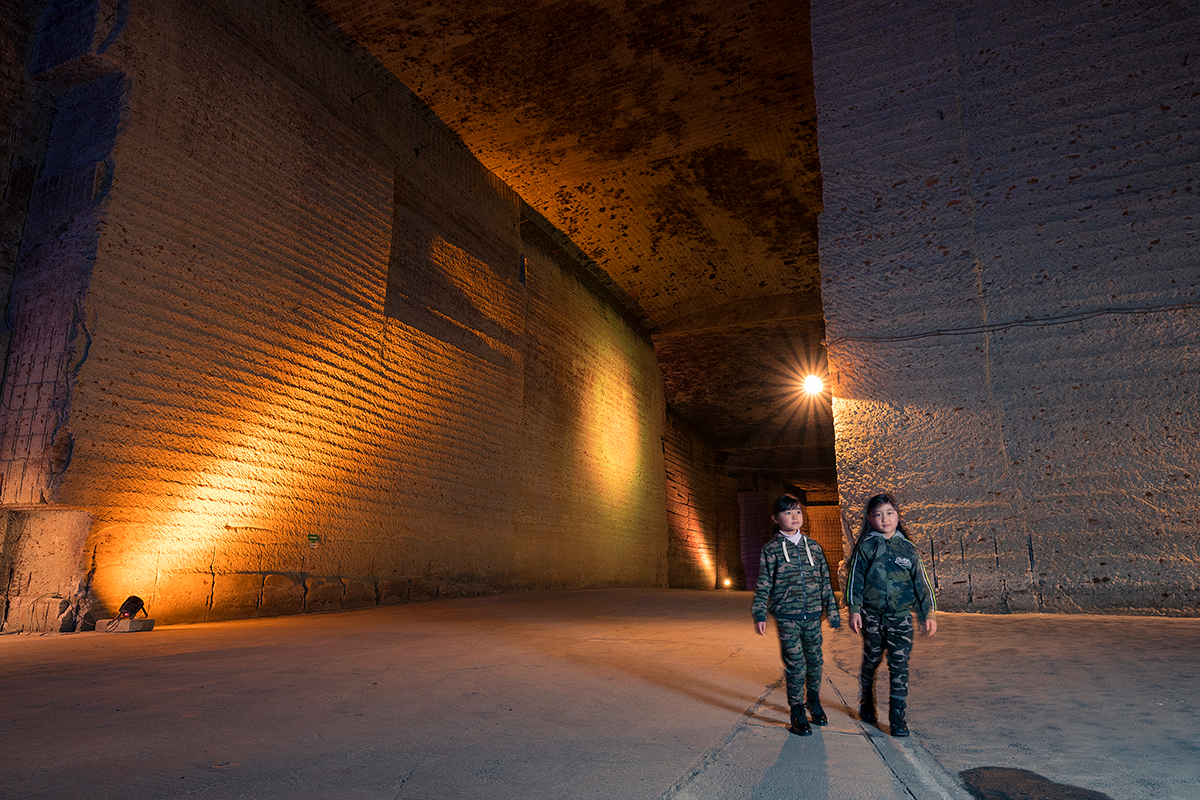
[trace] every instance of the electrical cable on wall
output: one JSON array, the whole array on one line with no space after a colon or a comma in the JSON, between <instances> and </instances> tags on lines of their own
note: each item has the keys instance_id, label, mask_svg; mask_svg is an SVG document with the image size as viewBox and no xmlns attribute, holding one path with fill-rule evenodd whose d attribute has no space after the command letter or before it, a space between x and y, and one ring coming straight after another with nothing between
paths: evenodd
<instances>
[{"instance_id":1,"label":"electrical cable on wall","mask_svg":"<svg viewBox=\"0 0 1200 800\"><path fill-rule=\"evenodd\" d=\"M1109 308L1058 316L1034 318L959 328L940 329L917 333L892 336L863 337L853 336L839 337L824 343L827 348L846 342L883 343L901 342L941 336L964 335L987 333L1018 327L1035 327L1066 324L1106 315L1141 315L1200 308L1200 301L1166 305L1133 307L1127 308Z\"/></svg>"}]
</instances>

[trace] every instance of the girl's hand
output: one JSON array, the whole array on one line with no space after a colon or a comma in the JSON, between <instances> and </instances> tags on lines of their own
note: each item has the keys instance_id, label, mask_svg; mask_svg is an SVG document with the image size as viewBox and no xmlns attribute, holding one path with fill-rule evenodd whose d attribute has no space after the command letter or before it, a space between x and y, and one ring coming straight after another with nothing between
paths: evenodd
<instances>
[{"instance_id":1,"label":"girl's hand","mask_svg":"<svg viewBox=\"0 0 1200 800\"><path fill-rule=\"evenodd\" d=\"M937 623L935 619L927 619L924 624L926 636L931 636L935 634L937 630Z\"/></svg>"},{"instance_id":2,"label":"girl's hand","mask_svg":"<svg viewBox=\"0 0 1200 800\"><path fill-rule=\"evenodd\" d=\"M849 627L855 633L860 633L862 629L862 617L860 613L855 612L850 614Z\"/></svg>"},{"instance_id":3,"label":"girl's hand","mask_svg":"<svg viewBox=\"0 0 1200 800\"><path fill-rule=\"evenodd\" d=\"M765 636L766 626L766 621L758 621L755 626L757 634L761 636Z\"/></svg>"}]
</instances>

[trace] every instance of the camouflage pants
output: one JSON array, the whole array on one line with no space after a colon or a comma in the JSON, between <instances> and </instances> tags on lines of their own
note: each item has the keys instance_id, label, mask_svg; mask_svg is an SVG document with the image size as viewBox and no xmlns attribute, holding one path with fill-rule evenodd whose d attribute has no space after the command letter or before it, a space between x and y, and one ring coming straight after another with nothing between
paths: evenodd
<instances>
[{"instance_id":1,"label":"camouflage pants","mask_svg":"<svg viewBox=\"0 0 1200 800\"><path fill-rule=\"evenodd\" d=\"M785 673L788 702L793 709L806 703L805 681L807 677L807 696L818 697L822 678L822 632L820 619L804 621L776 618Z\"/></svg>"},{"instance_id":2,"label":"camouflage pants","mask_svg":"<svg viewBox=\"0 0 1200 800\"><path fill-rule=\"evenodd\" d=\"M860 676L860 687L863 699L873 698L876 672L886 651L890 682L890 708L904 708L908 692L909 658L913 644L914 625L911 615L898 619L888 619L863 610L862 616L864 648Z\"/></svg>"}]
</instances>

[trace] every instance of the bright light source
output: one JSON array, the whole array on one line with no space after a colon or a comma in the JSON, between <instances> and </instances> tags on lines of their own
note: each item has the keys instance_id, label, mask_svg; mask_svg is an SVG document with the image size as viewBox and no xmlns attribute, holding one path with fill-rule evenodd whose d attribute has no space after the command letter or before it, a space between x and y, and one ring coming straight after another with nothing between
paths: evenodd
<instances>
[{"instance_id":1,"label":"bright light source","mask_svg":"<svg viewBox=\"0 0 1200 800\"><path fill-rule=\"evenodd\" d=\"M731 583L731 579L727 578L725 579L724 580L724 586L726 587L730 587L732 582Z\"/></svg>"},{"instance_id":2,"label":"bright light source","mask_svg":"<svg viewBox=\"0 0 1200 800\"><path fill-rule=\"evenodd\" d=\"M803 385L805 391L810 394L815 394L819 393L823 390L824 386L822 379L815 375L810 375L805 378Z\"/></svg>"}]
</instances>

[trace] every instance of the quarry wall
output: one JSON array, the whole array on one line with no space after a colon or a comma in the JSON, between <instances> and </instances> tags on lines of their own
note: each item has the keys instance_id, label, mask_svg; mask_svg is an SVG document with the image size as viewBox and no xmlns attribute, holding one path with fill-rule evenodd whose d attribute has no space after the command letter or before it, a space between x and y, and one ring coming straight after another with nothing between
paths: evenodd
<instances>
[{"instance_id":1,"label":"quarry wall","mask_svg":"<svg viewBox=\"0 0 1200 800\"><path fill-rule=\"evenodd\" d=\"M726 588L725 581L730 580L729 588L746 588L741 561L741 534L738 513L738 482L717 465L713 447L698 434L675 412L668 410L663 437L663 448L666 467L666 503L669 535L668 582L671 588L711 589Z\"/></svg>"},{"instance_id":2,"label":"quarry wall","mask_svg":"<svg viewBox=\"0 0 1200 800\"><path fill-rule=\"evenodd\" d=\"M0 295L7 297L10 291L41 147L40 140L44 138L45 110L37 100L35 85L25 69L32 52L40 9L36 5L15 0L0 0L0 129L8 134L0 139L0 185L4 190L0 197ZM0 352L7 352L10 334L9 325L0 323Z\"/></svg>"},{"instance_id":3,"label":"quarry wall","mask_svg":"<svg viewBox=\"0 0 1200 800\"><path fill-rule=\"evenodd\" d=\"M80 581L102 614L137 593L160 624L326 610L498 590L668 584L662 380L649 338L581 277L519 197L482 167L444 124L374 62L295 3L175 0L151 3L61 3L58 30L77 31L36 73L61 75L58 152L34 193L33 252L44 265L17 269L49 285L14 291L14 308L50 307L18 318L7 373L26 377L4 389L26 415L6 418L3 502L26 516L5 530L51 528L38 507L70 510L71 531L86 530L86 544L46 565L39 590L76 602ZM8 626L37 626L32 598L9 586Z\"/></svg>"},{"instance_id":4,"label":"quarry wall","mask_svg":"<svg viewBox=\"0 0 1200 800\"><path fill-rule=\"evenodd\" d=\"M1078 1L967 3L937 0L887 4L813 0L813 39L824 195L819 246L834 399L839 487L846 533L856 534L865 498L880 490L895 491L936 581L942 608L970 610L1196 614L1200 605L1196 491L1200 482L1200 332L1199 214L1200 20L1190 3Z\"/></svg>"}]
</instances>

